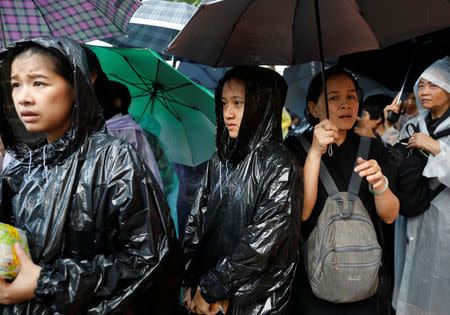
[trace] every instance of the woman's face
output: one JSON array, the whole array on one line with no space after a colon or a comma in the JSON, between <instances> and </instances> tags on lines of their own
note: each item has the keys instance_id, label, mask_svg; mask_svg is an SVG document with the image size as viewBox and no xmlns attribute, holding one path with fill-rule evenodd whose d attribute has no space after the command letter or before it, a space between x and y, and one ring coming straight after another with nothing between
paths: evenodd
<instances>
[{"instance_id":1,"label":"woman's face","mask_svg":"<svg viewBox=\"0 0 450 315\"><path fill-rule=\"evenodd\" d=\"M362 115L361 120L363 120L365 125L371 128L371 129L375 129L381 122L381 118L376 119L372 119L369 112L368 111L363 109L362 111Z\"/></svg>"},{"instance_id":2,"label":"woman's face","mask_svg":"<svg viewBox=\"0 0 450 315\"><path fill-rule=\"evenodd\" d=\"M72 109L75 99L74 89L68 81L53 70L54 65L50 58L41 54L36 53L24 52L16 57L13 61L11 67L11 78L12 98L18 115L28 131L33 132L44 132L49 143L53 142L60 138L70 126L72 119Z\"/></svg>"},{"instance_id":3,"label":"woman's face","mask_svg":"<svg viewBox=\"0 0 450 315\"><path fill-rule=\"evenodd\" d=\"M405 101L404 104L405 108L405 112L408 114L413 114L417 112L417 106L414 94L412 92Z\"/></svg>"},{"instance_id":4,"label":"woman's face","mask_svg":"<svg viewBox=\"0 0 450 315\"><path fill-rule=\"evenodd\" d=\"M225 82L222 93L222 98L223 114L224 122L228 130L230 138L237 138L239 131L244 112L245 102L245 86L242 82L232 79L226 82Z\"/></svg>"},{"instance_id":5,"label":"woman's face","mask_svg":"<svg viewBox=\"0 0 450 315\"><path fill-rule=\"evenodd\" d=\"M359 104L358 97L355 86L351 78L344 74L339 74L329 78L326 82L327 85L329 118L336 126L339 130L348 130L352 128L357 118ZM313 116L322 120L326 119L326 112L324 94L322 91L316 104L309 102L308 106Z\"/></svg>"},{"instance_id":6,"label":"woman's face","mask_svg":"<svg viewBox=\"0 0 450 315\"><path fill-rule=\"evenodd\" d=\"M450 103L450 97L448 92L431 82L423 78L421 78L418 85L418 89L417 94L418 94L418 98L423 106L423 107L432 111L438 112L443 114L448 108Z\"/></svg>"}]
</instances>

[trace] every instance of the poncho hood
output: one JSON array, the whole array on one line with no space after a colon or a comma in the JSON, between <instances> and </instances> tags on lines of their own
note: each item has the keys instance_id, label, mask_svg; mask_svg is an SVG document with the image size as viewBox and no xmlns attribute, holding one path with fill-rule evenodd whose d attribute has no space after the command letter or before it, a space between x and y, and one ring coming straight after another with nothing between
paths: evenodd
<instances>
[{"instance_id":1,"label":"poncho hood","mask_svg":"<svg viewBox=\"0 0 450 315\"><path fill-rule=\"evenodd\" d=\"M4 92L2 96L2 109L0 113L0 133L6 149L18 160L29 159L35 163L39 163L44 157L41 151L45 150L47 163L56 162L56 159L62 159L76 150L88 137L91 133L104 129L104 120L89 79L90 78L85 55L79 44L70 39L48 36L18 41L0 54L2 79L1 88ZM67 60L71 67L76 98L73 108L73 117L72 124L62 137L53 143L47 144L44 134L30 133L25 129L16 112L11 97L10 75L12 59L17 51L31 45L37 45L52 50Z\"/></svg>"},{"instance_id":2,"label":"poncho hood","mask_svg":"<svg viewBox=\"0 0 450 315\"><path fill-rule=\"evenodd\" d=\"M216 129L216 147L219 158L222 162L229 161L235 164L243 160L248 153L258 147L266 143L273 141L278 142L282 141L281 123L282 111L287 92L287 85L281 75L274 71L266 68L251 66L240 66L235 67L228 71L220 81L215 95ZM235 139L230 138L223 117L223 107L221 98L224 84L231 79L235 79L245 84L245 104L243 117L240 126L238 137Z\"/></svg>"},{"instance_id":3,"label":"poncho hood","mask_svg":"<svg viewBox=\"0 0 450 315\"><path fill-rule=\"evenodd\" d=\"M427 68L421 75L417 80L414 86L414 92L418 109L421 112L425 110L418 97L418 89L419 83L422 77L428 81L432 82L446 91L450 94L450 57L447 56L443 58L436 61Z\"/></svg>"}]
</instances>

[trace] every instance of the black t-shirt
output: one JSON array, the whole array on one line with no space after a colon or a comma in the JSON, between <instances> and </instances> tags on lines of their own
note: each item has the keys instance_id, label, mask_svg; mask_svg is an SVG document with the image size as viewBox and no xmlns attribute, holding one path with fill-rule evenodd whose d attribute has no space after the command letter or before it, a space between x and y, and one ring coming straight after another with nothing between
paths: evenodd
<instances>
[{"instance_id":1,"label":"black t-shirt","mask_svg":"<svg viewBox=\"0 0 450 315\"><path fill-rule=\"evenodd\" d=\"M431 113L428 113L428 114L425 119L425 122L427 126L428 131L430 135L433 135L438 126L450 116L450 108L448 108L444 114L441 117L434 119L431 118Z\"/></svg>"},{"instance_id":2,"label":"black t-shirt","mask_svg":"<svg viewBox=\"0 0 450 315\"><path fill-rule=\"evenodd\" d=\"M349 130L345 141L339 146L332 144L333 154L331 157L326 153L322 155L322 160L327 168L339 191L346 191L348 187L355 166L356 156L360 140L360 136ZM395 194L396 169L390 149L385 147L383 143L377 139L372 139L368 155L368 159L375 159L381 168L383 174L388 178L391 191ZM304 240L306 240L316 225L328 195L319 177L319 184L316 203L310 216L307 221L302 222L301 232ZM369 192L367 179L363 178L360 187L359 196L370 215L373 221L380 220L376 213L373 194ZM307 153L297 140L288 138L285 143L296 155L301 166L303 166L307 157ZM312 132L308 132L303 135L312 143Z\"/></svg>"}]
</instances>

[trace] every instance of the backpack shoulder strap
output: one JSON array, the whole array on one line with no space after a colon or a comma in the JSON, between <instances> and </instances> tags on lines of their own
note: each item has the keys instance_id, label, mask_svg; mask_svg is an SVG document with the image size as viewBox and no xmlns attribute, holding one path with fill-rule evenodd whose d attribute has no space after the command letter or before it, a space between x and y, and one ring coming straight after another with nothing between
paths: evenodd
<instances>
[{"instance_id":1,"label":"backpack shoulder strap","mask_svg":"<svg viewBox=\"0 0 450 315\"><path fill-rule=\"evenodd\" d=\"M370 147L371 139L370 137L365 137L361 136L359 145L358 150L355 161L354 166L355 168L357 165L357 161L356 161L358 157L362 157L363 159L367 160L368 155ZM351 178L348 189L348 192L356 196L358 196L360 186L362 179L356 172L353 172Z\"/></svg>"},{"instance_id":2,"label":"backpack shoulder strap","mask_svg":"<svg viewBox=\"0 0 450 315\"><path fill-rule=\"evenodd\" d=\"M332 196L339 195L339 191L323 161L321 159L320 166L319 176L329 196ZM303 147L307 153L309 152L311 145L311 143L302 135L295 136L300 142Z\"/></svg>"},{"instance_id":3,"label":"backpack shoulder strap","mask_svg":"<svg viewBox=\"0 0 450 315\"><path fill-rule=\"evenodd\" d=\"M351 177L349 185L347 192L348 208L346 212L343 211L343 206L338 207L340 217L348 217L352 215L354 205L358 197L359 190L361 183L362 179L359 174L353 171ZM356 158L361 157L366 160L368 156L368 153L370 148L371 138L369 137L361 137L357 153L354 164L355 168L357 164Z\"/></svg>"},{"instance_id":4,"label":"backpack shoulder strap","mask_svg":"<svg viewBox=\"0 0 450 315\"><path fill-rule=\"evenodd\" d=\"M432 135L433 140L434 139L437 139L450 135L450 128L449 128L442 130Z\"/></svg>"}]
</instances>

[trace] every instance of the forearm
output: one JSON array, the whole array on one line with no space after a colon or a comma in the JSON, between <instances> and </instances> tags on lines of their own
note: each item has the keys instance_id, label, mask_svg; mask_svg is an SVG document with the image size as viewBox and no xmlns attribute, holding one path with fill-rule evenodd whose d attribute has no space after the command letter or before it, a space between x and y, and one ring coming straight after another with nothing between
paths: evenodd
<instances>
[{"instance_id":1,"label":"forearm","mask_svg":"<svg viewBox=\"0 0 450 315\"><path fill-rule=\"evenodd\" d=\"M311 214L317 199L318 186L320 166L320 157L309 155L308 153L303 170L304 188L304 195L303 206L302 221L306 221Z\"/></svg>"},{"instance_id":2,"label":"forearm","mask_svg":"<svg viewBox=\"0 0 450 315\"><path fill-rule=\"evenodd\" d=\"M398 198L394 195L390 189L388 188L385 192L379 195L374 195L375 203L376 210L379 217L386 223L390 224L394 222L398 215L399 211L399 202Z\"/></svg>"},{"instance_id":3,"label":"forearm","mask_svg":"<svg viewBox=\"0 0 450 315\"><path fill-rule=\"evenodd\" d=\"M439 141L432 139L431 138L429 142L428 140L425 144L424 149L428 151L435 156L440 153L440 145Z\"/></svg>"}]
</instances>

